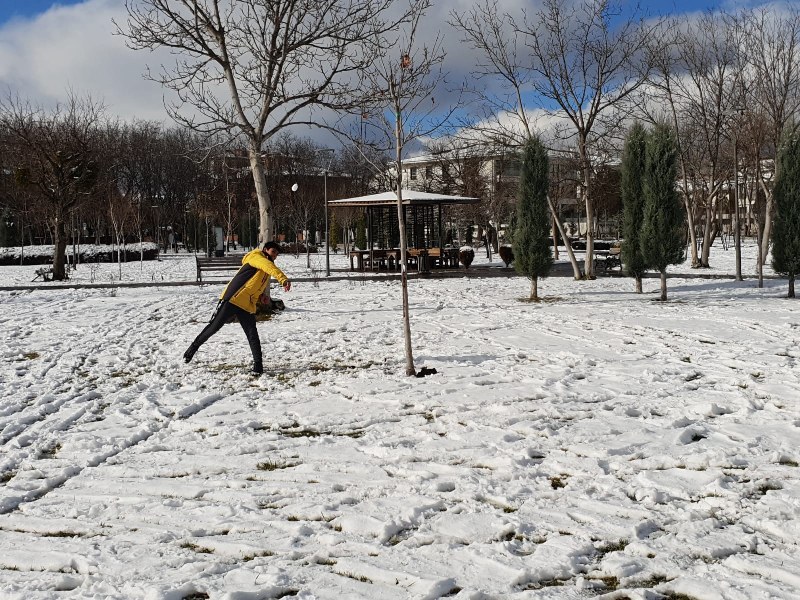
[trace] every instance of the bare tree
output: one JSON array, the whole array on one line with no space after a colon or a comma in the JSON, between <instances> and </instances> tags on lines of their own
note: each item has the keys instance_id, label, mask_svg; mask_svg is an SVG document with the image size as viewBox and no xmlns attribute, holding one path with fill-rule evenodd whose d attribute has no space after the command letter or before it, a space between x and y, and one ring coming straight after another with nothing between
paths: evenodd
<instances>
[{"instance_id":1,"label":"bare tree","mask_svg":"<svg viewBox=\"0 0 800 600\"><path fill-rule=\"evenodd\" d=\"M526 20L515 28L524 38L531 55L532 86L547 109L554 104L557 108L550 113L565 115L570 124L581 165L582 178L581 185L587 224L584 276L590 279L594 277L593 255L594 249L594 235L592 225L594 221L593 167L592 144L596 135L618 128L622 113L618 109L627 98L645 82L647 71L644 53L645 44L656 32L659 24L647 24L637 10L629 16L622 16L620 6L612 0L582 0L574 4L561 0L545 0L533 21Z\"/></svg>"},{"instance_id":2,"label":"bare tree","mask_svg":"<svg viewBox=\"0 0 800 600\"><path fill-rule=\"evenodd\" d=\"M705 13L697 19L673 23L671 43L654 42L651 57L655 66L651 82L661 94L678 141L680 187L689 227L691 259L693 267L709 267L710 248L719 230L717 218L723 189L732 176L728 135L741 95L743 69L740 60L741 31L734 19L724 15ZM657 123L664 115L660 112L650 115L651 122ZM698 241L698 227L702 229L702 239Z\"/></svg>"},{"instance_id":3,"label":"bare tree","mask_svg":"<svg viewBox=\"0 0 800 600\"><path fill-rule=\"evenodd\" d=\"M593 278L594 219L593 162L592 146L597 136L617 126L622 114L617 109L644 81L647 69L643 59L644 43L658 25L647 25L637 11L623 18L618 3L607 0L584 0L574 3L563 0L544 0L541 9L528 18L517 19L508 14L500 15L495 0L488 0L464 17L451 13L454 22L465 34L468 42L483 53L486 62L478 65L478 76L493 76L502 82L502 94L483 95L490 112L501 115L501 120L491 118L484 127L505 135L528 138L533 134L533 121L524 104L524 93L533 88L545 113L567 119L569 127L563 129L565 136L575 144L580 161L582 198L585 204L587 225L587 244L584 277ZM510 130L502 121L513 115L519 127ZM521 51L514 34L524 43L525 51Z\"/></svg>"},{"instance_id":4,"label":"bare tree","mask_svg":"<svg viewBox=\"0 0 800 600\"><path fill-rule=\"evenodd\" d=\"M364 72L365 92L361 117L366 117L381 137L375 142L394 149L393 173L394 177L393 186L396 192L401 254L400 258L406 367L406 375L416 374L412 353L407 280L407 247L405 217L403 203L403 176L402 161L406 147L409 143L422 137L430 136L447 124L454 111L453 107L443 109L437 106L434 92L445 84L445 73L440 69L445 56L440 37L435 38L430 45L420 44L417 38L419 23L432 4L431 0L413 0L409 5L411 20L407 27L391 36L383 36L375 39L375 48L382 48L372 67Z\"/></svg>"},{"instance_id":5,"label":"bare tree","mask_svg":"<svg viewBox=\"0 0 800 600\"><path fill-rule=\"evenodd\" d=\"M86 198L97 179L96 144L103 106L89 98L79 98L71 94L66 103L48 112L16 97L9 97L0 101L0 126L7 131L16 148L17 163L14 167L24 169L27 182L45 202L54 245L53 280L66 280L65 255L68 236L67 226L71 211L77 208Z\"/></svg>"},{"instance_id":6,"label":"bare tree","mask_svg":"<svg viewBox=\"0 0 800 600\"><path fill-rule=\"evenodd\" d=\"M125 27L117 25L117 33L126 37L129 47L138 50L167 48L178 57L175 64L157 73L148 70L146 76L177 93L178 102L168 107L169 113L179 122L204 132L224 132L241 135L246 143L259 204L261 243L271 238L274 224L271 199L267 189L261 154L263 144L278 132L293 124L313 124L309 111L314 108L341 109L351 105L358 74L370 65L378 50L373 44L407 17L388 19L387 15L395 0L126 0L128 19ZM182 111L186 105L194 110L191 115Z\"/></svg>"},{"instance_id":7,"label":"bare tree","mask_svg":"<svg viewBox=\"0 0 800 600\"><path fill-rule=\"evenodd\" d=\"M526 51L520 49L513 18L507 14L500 14L496 0L485 0L473 6L465 15L455 11L451 11L451 23L463 32L464 41L479 51L482 59L476 66L473 75L477 81L487 81L486 87L475 90L483 111L481 118L466 123L465 131L477 133L478 137L496 146L512 149L522 147L535 133L536 125L533 113L526 108L523 98L531 85L534 77ZM554 202L548 196L548 205L551 209L554 238L561 232L576 279L580 279L582 274L571 248L570 238L564 234L564 228ZM558 247L554 243L554 253L557 259Z\"/></svg>"},{"instance_id":8,"label":"bare tree","mask_svg":"<svg viewBox=\"0 0 800 600\"><path fill-rule=\"evenodd\" d=\"M746 52L752 72L751 111L758 114L767 127L765 143L758 145L757 162L757 179L766 200L760 244L760 259L762 264L766 261L774 214L773 183L777 168L776 153L785 130L792 120L796 122L800 106L800 10L795 7L787 7L786 12L765 8L753 12L746 21ZM776 169L761 169L760 165L764 159L773 159Z\"/></svg>"}]
</instances>

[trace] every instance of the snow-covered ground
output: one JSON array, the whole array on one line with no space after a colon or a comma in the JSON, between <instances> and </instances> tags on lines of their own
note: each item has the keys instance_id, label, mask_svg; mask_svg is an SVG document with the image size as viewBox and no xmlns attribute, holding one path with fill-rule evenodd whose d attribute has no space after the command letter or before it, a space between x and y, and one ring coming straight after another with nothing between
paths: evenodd
<instances>
[{"instance_id":1,"label":"snow-covered ground","mask_svg":"<svg viewBox=\"0 0 800 600\"><path fill-rule=\"evenodd\" d=\"M210 316L222 286L0 291L0 598L237 599L607 598L790 599L800 598L800 348L800 303L786 299L787 281L769 278L759 290L754 280L702 279L685 266L671 269L668 303L654 301L659 280L645 279L645 295L635 295L629 278L601 278L586 283L555 276L540 283L541 304L520 302L530 288L525 278L414 279L409 283L415 365L437 368L438 374L420 379L405 377L398 282L350 280L297 283L285 298L288 310L260 326L268 374L252 379L248 346L238 325L226 326L185 366L180 355ZM123 281L194 280L194 261L181 255L157 262L123 265ZM0 285L28 284L36 267L2 267ZM308 275L304 259L283 256L278 261L296 280ZM713 273L732 273L733 250L712 253ZM104 264L92 275L96 281L118 281L118 267ZM72 280L89 282L89 266L82 265ZM745 275L753 273L752 247L746 247ZM324 257L314 257L313 271L324 269Z\"/></svg>"}]
</instances>

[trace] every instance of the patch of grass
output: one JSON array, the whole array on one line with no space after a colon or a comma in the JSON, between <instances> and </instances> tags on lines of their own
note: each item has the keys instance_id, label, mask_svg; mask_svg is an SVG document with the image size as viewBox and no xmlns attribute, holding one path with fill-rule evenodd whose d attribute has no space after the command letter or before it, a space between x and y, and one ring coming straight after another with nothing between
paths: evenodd
<instances>
[{"instance_id":1,"label":"patch of grass","mask_svg":"<svg viewBox=\"0 0 800 600\"><path fill-rule=\"evenodd\" d=\"M23 359L28 360L34 360L40 357L40 354L37 352L27 352L22 355Z\"/></svg>"},{"instance_id":2,"label":"patch of grass","mask_svg":"<svg viewBox=\"0 0 800 600\"><path fill-rule=\"evenodd\" d=\"M329 558L325 558L319 557L315 559L316 564L327 566L333 566L337 564L336 560Z\"/></svg>"},{"instance_id":3,"label":"patch of grass","mask_svg":"<svg viewBox=\"0 0 800 600\"><path fill-rule=\"evenodd\" d=\"M255 558L259 558L275 556L275 553L270 551L263 551L251 554L248 554L242 557L243 562L248 562L254 560Z\"/></svg>"},{"instance_id":4,"label":"patch of grass","mask_svg":"<svg viewBox=\"0 0 800 600\"><path fill-rule=\"evenodd\" d=\"M629 587L642 589L643 588L651 588L666 582L670 580L664 575L660 574L655 574L648 578L628 583Z\"/></svg>"},{"instance_id":5,"label":"patch of grass","mask_svg":"<svg viewBox=\"0 0 800 600\"><path fill-rule=\"evenodd\" d=\"M298 430L279 430L280 434L286 437L293 438L314 438L319 437L323 434L319 431L310 429L302 429Z\"/></svg>"},{"instance_id":6,"label":"patch of grass","mask_svg":"<svg viewBox=\"0 0 800 600\"><path fill-rule=\"evenodd\" d=\"M11 480L16 474L16 472L11 470L7 471L5 471L1 473L0 474L0 484L4 484Z\"/></svg>"},{"instance_id":7,"label":"patch of grass","mask_svg":"<svg viewBox=\"0 0 800 600\"><path fill-rule=\"evenodd\" d=\"M787 457L781 457L781 458L778 463L779 464L785 466L797 467L800 466L797 461L794 460Z\"/></svg>"},{"instance_id":8,"label":"patch of grass","mask_svg":"<svg viewBox=\"0 0 800 600\"><path fill-rule=\"evenodd\" d=\"M668 592L661 592L662 596L667 600L698 600L698 598L680 593L672 592L666 591Z\"/></svg>"},{"instance_id":9,"label":"patch of grass","mask_svg":"<svg viewBox=\"0 0 800 600\"><path fill-rule=\"evenodd\" d=\"M211 597L205 592L200 591L196 591L182 597L182 600L206 600Z\"/></svg>"},{"instance_id":10,"label":"patch of grass","mask_svg":"<svg viewBox=\"0 0 800 600\"><path fill-rule=\"evenodd\" d=\"M406 540L412 537L412 536L416 530L415 528L407 528L401 530L396 533L387 541L387 545L393 546L397 545Z\"/></svg>"},{"instance_id":11,"label":"patch of grass","mask_svg":"<svg viewBox=\"0 0 800 600\"><path fill-rule=\"evenodd\" d=\"M784 489L780 483L771 481L767 481L758 485L756 489L757 494L762 496L767 494L770 491L775 491Z\"/></svg>"},{"instance_id":12,"label":"patch of grass","mask_svg":"<svg viewBox=\"0 0 800 600\"><path fill-rule=\"evenodd\" d=\"M180 544L180 547L186 549L191 550L198 553L207 554L213 554L213 550L209 548L200 546L192 542L184 542Z\"/></svg>"},{"instance_id":13,"label":"patch of grass","mask_svg":"<svg viewBox=\"0 0 800 600\"><path fill-rule=\"evenodd\" d=\"M60 443L56 443L48 446L42 449L39 454L38 459L51 459L55 458L55 457L62 447Z\"/></svg>"},{"instance_id":14,"label":"patch of grass","mask_svg":"<svg viewBox=\"0 0 800 600\"><path fill-rule=\"evenodd\" d=\"M311 381L309 384L310 387L315 387L320 386L322 382L318 380L313 380L315 381Z\"/></svg>"},{"instance_id":15,"label":"patch of grass","mask_svg":"<svg viewBox=\"0 0 800 600\"><path fill-rule=\"evenodd\" d=\"M268 460L258 463L256 466L258 470L267 471L272 471L291 468L298 466L303 463L295 463L280 461L276 461Z\"/></svg>"},{"instance_id":16,"label":"patch of grass","mask_svg":"<svg viewBox=\"0 0 800 600\"><path fill-rule=\"evenodd\" d=\"M568 580L550 579L552 580L543 580L536 582L532 582L528 584L523 587L524 590L537 590L549 587L561 587L565 586Z\"/></svg>"},{"instance_id":17,"label":"patch of grass","mask_svg":"<svg viewBox=\"0 0 800 600\"><path fill-rule=\"evenodd\" d=\"M367 577L362 575L357 575L351 572L344 572L334 571L335 574L355 580L364 583L368 583L372 585L373 581Z\"/></svg>"},{"instance_id":18,"label":"patch of grass","mask_svg":"<svg viewBox=\"0 0 800 600\"><path fill-rule=\"evenodd\" d=\"M608 590L614 591L619 588L619 579L615 576L598 576L589 578L593 581L598 581L602 583Z\"/></svg>"},{"instance_id":19,"label":"patch of grass","mask_svg":"<svg viewBox=\"0 0 800 600\"><path fill-rule=\"evenodd\" d=\"M41 532L38 534L42 537L63 538L69 538L84 537L85 534L76 532L68 531L57 531L53 532Z\"/></svg>"},{"instance_id":20,"label":"patch of grass","mask_svg":"<svg viewBox=\"0 0 800 600\"><path fill-rule=\"evenodd\" d=\"M566 480L569 476L566 474L560 474L562 475L553 476L549 478L552 489L558 489L566 487Z\"/></svg>"},{"instance_id":21,"label":"patch of grass","mask_svg":"<svg viewBox=\"0 0 800 600\"><path fill-rule=\"evenodd\" d=\"M625 549L630 542L624 539L621 539L615 542L607 542L601 545L596 548L597 552L601 555L601 557L606 555L612 552L621 551Z\"/></svg>"}]
</instances>

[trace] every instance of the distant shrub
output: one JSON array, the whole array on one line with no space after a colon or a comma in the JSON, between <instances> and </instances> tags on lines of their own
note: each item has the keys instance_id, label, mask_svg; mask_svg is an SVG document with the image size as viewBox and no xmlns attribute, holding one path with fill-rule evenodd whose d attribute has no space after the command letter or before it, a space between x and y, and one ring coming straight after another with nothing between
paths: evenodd
<instances>
[{"instance_id":1,"label":"distant shrub","mask_svg":"<svg viewBox=\"0 0 800 600\"><path fill-rule=\"evenodd\" d=\"M465 246L460 248L459 253L459 259L460 263L464 265L465 268L469 268L474 259L475 254L473 248L469 246Z\"/></svg>"},{"instance_id":2,"label":"distant shrub","mask_svg":"<svg viewBox=\"0 0 800 600\"><path fill-rule=\"evenodd\" d=\"M514 255L512 247L507 245L502 245L499 249L499 255L501 259L505 264L506 267L509 267L514 260Z\"/></svg>"}]
</instances>

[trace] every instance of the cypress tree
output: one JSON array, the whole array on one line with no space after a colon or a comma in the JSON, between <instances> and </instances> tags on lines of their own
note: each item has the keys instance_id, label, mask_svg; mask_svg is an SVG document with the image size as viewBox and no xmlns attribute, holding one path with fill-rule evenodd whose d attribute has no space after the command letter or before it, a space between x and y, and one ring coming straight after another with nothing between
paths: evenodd
<instances>
[{"instance_id":1,"label":"cypress tree","mask_svg":"<svg viewBox=\"0 0 800 600\"><path fill-rule=\"evenodd\" d=\"M674 138L668 126L659 123L647 137L646 143L644 180L643 184L644 198L644 207L640 243L642 257L648 266L659 271L661 275L661 301L667 300L666 269L668 265L680 263L684 260L685 241L684 212L676 189L677 163L677 154Z\"/></svg>"},{"instance_id":2,"label":"cypress tree","mask_svg":"<svg viewBox=\"0 0 800 600\"><path fill-rule=\"evenodd\" d=\"M516 225L513 235L514 266L517 272L531 279L531 300L538 301L538 278L547 276L552 268L553 260L549 243L550 221L547 199L548 187L548 159L546 151L538 138L532 138L526 143L523 153L523 160L519 186L516 213Z\"/></svg>"},{"instance_id":3,"label":"cypress tree","mask_svg":"<svg viewBox=\"0 0 800 600\"><path fill-rule=\"evenodd\" d=\"M621 249L622 261L626 274L635 278L636 292L642 294L642 276L648 268L641 251L640 237L643 219L644 207L644 198L643 181L645 170L645 150L647 134L643 126L637 122L632 127L629 133L624 146L621 168L621 195L623 206L623 241Z\"/></svg>"},{"instance_id":4,"label":"cypress tree","mask_svg":"<svg viewBox=\"0 0 800 600\"><path fill-rule=\"evenodd\" d=\"M334 213L331 218L329 225L328 239L329 246L336 254L340 241L340 226L336 217L336 214Z\"/></svg>"},{"instance_id":5,"label":"cypress tree","mask_svg":"<svg viewBox=\"0 0 800 600\"><path fill-rule=\"evenodd\" d=\"M778 158L778 175L775 183L774 196L776 211L773 233L772 267L775 271L788 277L789 281L788 297L795 298L794 283L795 277L800 271L800 136L795 131L782 145Z\"/></svg>"},{"instance_id":6,"label":"cypress tree","mask_svg":"<svg viewBox=\"0 0 800 600\"><path fill-rule=\"evenodd\" d=\"M366 225L366 220L363 213L359 215L356 223L355 244L357 248L362 250L366 249L367 244Z\"/></svg>"}]
</instances>

